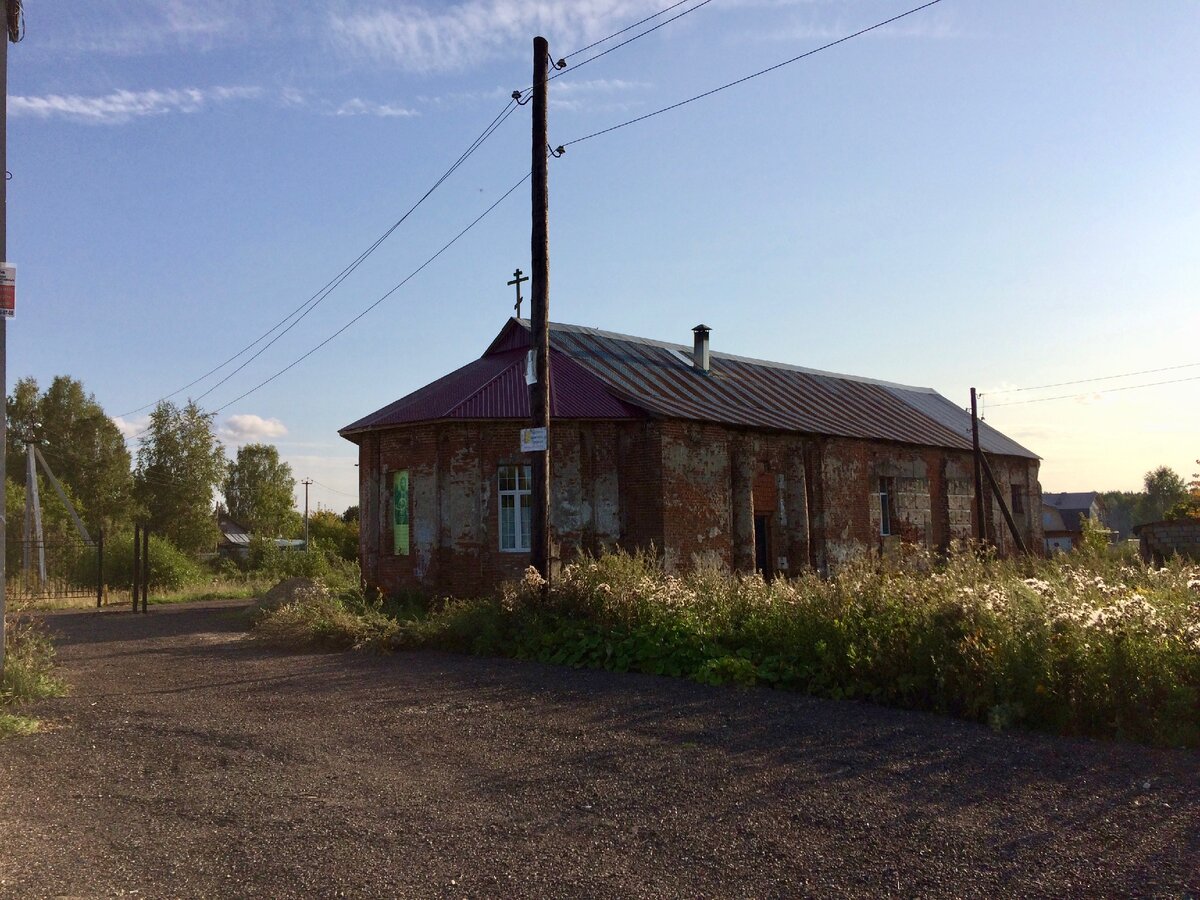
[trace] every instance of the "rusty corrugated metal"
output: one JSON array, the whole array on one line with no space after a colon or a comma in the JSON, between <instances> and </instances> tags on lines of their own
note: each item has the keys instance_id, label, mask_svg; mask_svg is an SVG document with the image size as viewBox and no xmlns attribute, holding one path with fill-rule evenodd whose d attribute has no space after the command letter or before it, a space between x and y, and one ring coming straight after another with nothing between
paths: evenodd
<instances>
[{"instance_id":1,"label":"rusty corrugated metal","mask_svg":"<svg viewBox=\"0 0 1200 900\"><path fill-rule=\"evenodd\" d=\"M525 349L510 350L487 355L371 414L343 428L339 433L348 435L372 429L419 422L452 419L526 419L530 418L529 389L525 381ZM567 356L555 351L552 355L552 416L556 418L600 419L627 419L642 416L642 412L628 406L610 392L606 386Z\"/></svg>"},{"instance_id":2,"label":"rusty corrugated metal","mask_svg":"<svg viewBox=\"0 0 1200 900\"><path fill-rule=\"evenodd\" d=\"M644 413L750 427L970 450L970 415L932 390L712 352L710 371L704 374L692 367L691 347L568 325L552 324L552 416L559 418L631 418ZM528 390L524 380L524 355L530 341L528 320L510 319L482 358L342 430L343 434L410 422L452 418L529 418ZM986 452L1033 458L1037 456L991 427L981 425L981 442Z\"/></svg>"},{"instance_id":3,"label":"rusty corrugated metal","mask_svg":"<svg viewBox=\"0 0 1200 900\"><path fill-rule=\"evenodd\" d=\"M970 415L931 389L908 386L712 352L709 374L700 373L691 363L691 347L565 325L553 325L552 344L613 387L626 401L659 415L789 431L894 441L922 445L970 449ZM981 423L981 442L986 452L1037 458L1033 453L987 425ZM518 336L509 331L497 339L511 342ZM525 329L523 321L509 324Z\"/></svg>"}]
</instances>

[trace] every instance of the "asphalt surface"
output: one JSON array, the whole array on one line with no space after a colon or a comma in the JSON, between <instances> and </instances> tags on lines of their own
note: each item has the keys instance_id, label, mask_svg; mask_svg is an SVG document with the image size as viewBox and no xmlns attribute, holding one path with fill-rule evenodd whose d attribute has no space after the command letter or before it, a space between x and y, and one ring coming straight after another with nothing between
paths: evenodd
<instances>
[{"instance_id":1,"label":"asphalt surface","mask_svg":"<svg viewBox=\"0 0 1200 900\"><path fill-rule=\"evenodd\" d=\"M230 607L154 608L148 616L87 612L48 616L72 693L34 706L49 730L0 743L0 897L343 896L412 897L1187 896L1200 896L1200 754L987 730L938 717L758 690L706 687L675 680L424 653L377 656L280 653L250 640Z\"/></svg>"}]
</instances>

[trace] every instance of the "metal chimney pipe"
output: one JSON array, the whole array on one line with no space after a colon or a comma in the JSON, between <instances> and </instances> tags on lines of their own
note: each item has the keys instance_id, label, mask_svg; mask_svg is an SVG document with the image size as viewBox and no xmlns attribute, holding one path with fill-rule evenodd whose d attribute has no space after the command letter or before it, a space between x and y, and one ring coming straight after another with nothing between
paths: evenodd
<instances>
[{"instance_id":1,"label":"metal chimney pipe","mask_svg":"<svg viewBox=\"0 0 1200 900\"><path fill-rule=\"evenodd\" d=\"M703 323L692 329L695 335L694 340L693 363L695 369L707 374L710 370L710 359L709 336L711 329Z\"/></svg>"}]
</instances>

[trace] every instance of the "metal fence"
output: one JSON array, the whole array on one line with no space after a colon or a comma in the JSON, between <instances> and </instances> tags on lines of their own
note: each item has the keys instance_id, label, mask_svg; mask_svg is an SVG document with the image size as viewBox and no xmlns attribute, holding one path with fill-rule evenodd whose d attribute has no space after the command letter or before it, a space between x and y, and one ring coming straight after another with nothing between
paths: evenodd
<instances>
[{"instance_id":1,"label":"metal fence","mask_svg":"<svg viewBox=\"0 0 1200 900\"><path fill-rule=\"evenodd\" d=\"M7 594L12 600L43 600L94 597L99 605L103 596L102 584L103 546L102 540L89 544L81 540L47 541L22 540L9 542Z\"/></svg>"}]
</instances>

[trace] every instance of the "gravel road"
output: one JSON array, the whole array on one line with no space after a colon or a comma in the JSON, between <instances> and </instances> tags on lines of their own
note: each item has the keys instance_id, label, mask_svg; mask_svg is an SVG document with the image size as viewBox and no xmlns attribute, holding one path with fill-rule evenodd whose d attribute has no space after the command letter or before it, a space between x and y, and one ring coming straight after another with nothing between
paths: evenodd
<instances>
[{"instance_id":1,"label":"gravel road","mask_svg":"<svg viewBox=\"0 0 1200 900\"><path fill-rule=\"evenodd\" d=\"M47 732L0 743L0 896L745 897L840 896L1200 896L1200 754L991 731L937 717L759 690L705 687L675 680L424 653L380 657L279 653L250 640L229 604L152 609L149 615L85 612L50 616L71 696L38 704Z\"/></svg>"}]
</instances>

